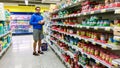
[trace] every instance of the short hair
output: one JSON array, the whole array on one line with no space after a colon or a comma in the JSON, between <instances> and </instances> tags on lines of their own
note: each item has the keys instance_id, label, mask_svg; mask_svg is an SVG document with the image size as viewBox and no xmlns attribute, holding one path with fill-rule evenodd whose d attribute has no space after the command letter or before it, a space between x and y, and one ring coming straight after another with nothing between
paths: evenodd
<instances>
[{"instance_id":1,"label":"short hair","mask_svg":"<svg viewBox=\"0 0 120 68\"><path fill-rule=\"evenodd\" d=\"M41 7L36 7L35 10L38 10L36 9Z\"/></svg>"}]
</instances>

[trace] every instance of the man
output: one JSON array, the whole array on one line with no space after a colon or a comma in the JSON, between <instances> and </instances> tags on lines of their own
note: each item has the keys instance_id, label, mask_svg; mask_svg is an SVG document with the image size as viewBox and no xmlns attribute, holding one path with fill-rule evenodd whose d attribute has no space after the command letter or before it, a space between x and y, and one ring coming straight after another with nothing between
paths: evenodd
<instances>
[{"instance_id":1,"label":"man","mask_svg":"<svg viewBox=\"0 0 120 68\"><path fill-rule=\"evenodd\" d=\"M36 12L31 16L30 25L34 26L33 27L33 36L34 40L33 47L33 55L38 56L39 54L43 54L43 53L40 49L41 45L41 41L42 31L42 27L44 23L43 17L40 13L40 7L36 7L35 10ZM36 48L38 42L38 53L36 52Z\"/></svg>"}]
</instances>

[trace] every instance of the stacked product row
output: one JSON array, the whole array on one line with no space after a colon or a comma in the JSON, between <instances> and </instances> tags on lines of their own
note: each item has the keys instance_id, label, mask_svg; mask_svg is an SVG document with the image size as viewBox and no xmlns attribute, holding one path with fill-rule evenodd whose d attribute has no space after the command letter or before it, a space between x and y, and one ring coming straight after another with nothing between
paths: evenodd
<instances>
[{"instance_id":1,"label":"stacked product row","mask_svg":"<svg viewBox=\"0 0 120 68\"><path fill-rule=\"evenodd\" d=\"M20 32L20 34L24 33L22 34L27 33L31 33L32 31L31 32L32 28L29 24L29 22L31 17L30 13L29 15L25 14L27 15L23 14L14 14L12 15L11 16L11 29L12 29L14 34L19 34Z\"/></svg>"},{"instance_id":2,"label":"stacked product row","mask_svg":"<svg viewBox=\"0 0 120 68\"><path fill-rule=\"evenodd\" d=\"M66 63L69 63L71 66L71 68L119 68L119 62L117 62L113 63L114 60L119 60L120 58L120 53L119 55L120 47L120 42L119 38L120 34L119 29L120 31L120 16L119 14L120 0L102 0L98 1L94 0L65 0L67 1L56 6L55 10L52 14L52 17L51 22L52 20L51 29L52 33L51 34L51 41L57 42L58 46L63 49L64 53L61 52L65 58ZM117 38L116 40L116 36L117 34Z\"/></svg>"},{"instance_id":3,"label":"stacked product row","mask_svg":"<svg viewBox=\"0 0 120 68\"><path fill-rule=\"evenodd\" d=\"M0 52L9 46L11 42L11 33L10 33L5 36L0 38Z\"/></svg>"},{"instance_id":4,"label":"stacked product row","mask_svg":"<svg viewBox=\"0 0 120 68\"><path fill-rule=\"evenodd\" d=\"M78 21L78 18L73 17L75 18L70 18L58 20L53 20L54 23L52 24L60 24L69 25L73 25L86 26L97 26L102 27L100 26L104 27L108 26L106 27L111 26L112 27L114 25L120 26L119 20L120 21L119 19L111 20L106 18L106 19L101 18L103 17L92 16L89 18L81 19L81 21Z\"/></svg>"},{"instance_id":5,"label":"stacked product row","mask_svg":"<svg viewBox=\"0 0 120 68\"><path fill-rule=\"evenodd\" d=\"M101 46L96 46L90 43L86 43L84 40L80 40L77 38L75 38L65 35L55 32L55 34L54 32L51 38L51 40L57 41L57 43L59 46L59 47L64 49L64 51L71 51L69 52L73 53L74 57L71 58L71 55L65 53L65 55L63 52L63 56L65 60L65 61L71 65L71 68L84 68L82 67L93 68L97 67L100 68L108 68L102 64L97 64L95 60L92 58L91 58L85 54L86 53L91 55L92 55L101 60L105 61L105 62L110 64L111 66L112 64L112 59L118 58L120 57L119 55L115 55L115 54L108 50L106 50L100 47ZM76 49L72 48L73 47L72 46L77 46L79 48L83 50L81 51L77 51ZM72 45L71 46L65 43L64 43L60 40L63 40L68 43ZM81 53L83 52L86 52L85 53ZM102 67L99 66L104 66Z\"/></svg>"},{"instance_id":6,"label":"stacked product row","mask_svg":"<svg viewBox=\"0 0 120 68\"><path fill-rule=\"evenodd\" d=\"M61 41L59 40L65 40L63 41L68 43L71 45L67 45L66 43L66 46L64 42L63 46L62 44L57 44L61 47L65 47L64 48L69 50L75 55L76 55L76 51L77 53L76 49L74 49L72 47L72 46L76 46L81 49L82 49L82 52L84 52L88 54L92 55L99 59L104 61L109 64L112 65L112 60L115 59L120 58L120 56L115 54L111 51L103 48L101 47L97 44L96 45L96 46L93 44L89 42L87 42L84 40L80 40L77 38L75 38L71 36L65 34L59 33L55 31L56 32L53 32L52 36L55 38L57 38L57 40ZM73 50L75 50L73 51L75 52L71 51L72 48ZM80 63L83 65L85 64ZM94 59L93 57L92 59Z\"/></svg>"},{"instance_id":7,"label":"stacked product row","mask_svg":"<svg viewBox=\"0 0 120 68\"><path fill-rule=\"evenodd\" d=\"M63 33L61 32L71 35L69 34L75 35L79 37L85 38L86 39L90 39L94 41L106 44L117 44L115 45L113 46L119 46L119 44L120 42L116 40L113 38L113 34L109 33L99 32L98 31L86 30L85 29L83 30L78 28L72 27L68 27L56 26L52 26L52 30L59 31L57 32Z\"/></svg>"},{"instance_id":8,"label":"stacked product row","mask_svg":"<svg viewBox=\"0 0 120 68\"><path fill-rule=\"evenodd\" d=\"M72 11L71 10L73 9L68 10L64 9L66 10L60 11L58 13L54 13L53 16L53 18L55 18L67 16L71 15L76 14L87 12L96 11L97 10L108 9L112 8L111 9L120 7L120 2L119 4L120 1L118 0L104 0L100 1L92 0L93 1L89 0L75 0L78 1L79 5L81 3L80 9L78 9L72 8L76 10ZM72 3L74 4L72 1L74 0L67 0L68 3L67 4L65 3L62 4L57 6L56 7L54 10L57 10L61 8L62 7L63 8L67 5L68 5ZM67 8L69 6L65 7ZM58 7L61 6L60 8ZM104 12L106 11L101 11Z\"/></svg>"},{"instance_id":9,"label":"stacked product row","mask_svg":"<svg viewBox=\"0 0 120 68\"><path fill-rule=\"evenodd\" d=\"M2 3L0 3L1 7L0 8L0 57L3 55L11 44L11 39L12 33L11 35L10 21L10 15L11 15L9 11L8 10L4 10L4 4Z\"/></svg>"}]
</instances>

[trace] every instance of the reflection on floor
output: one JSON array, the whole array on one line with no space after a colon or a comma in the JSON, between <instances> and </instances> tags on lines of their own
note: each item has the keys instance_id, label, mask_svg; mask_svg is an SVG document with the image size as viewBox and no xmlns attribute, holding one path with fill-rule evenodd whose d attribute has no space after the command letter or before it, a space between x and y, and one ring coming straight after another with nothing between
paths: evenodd
<instances>
[{"instance_id":1,"label":"reflection on floor","mask_svg":"<svg viewBox=\"0 0 120 68\"><path fill-rule=\"evenodd\" d=\"M32 35L27 35L29 36L14 36L13 39L13 44L2 58L0 61L0 68L65 68L64 66L54 53L55 52L51 52L53 51L49 48L47 52L46 51L44 55L37 56L33 56L32 53L32 44L33 42Z\"/></svg>"}]
</instances>

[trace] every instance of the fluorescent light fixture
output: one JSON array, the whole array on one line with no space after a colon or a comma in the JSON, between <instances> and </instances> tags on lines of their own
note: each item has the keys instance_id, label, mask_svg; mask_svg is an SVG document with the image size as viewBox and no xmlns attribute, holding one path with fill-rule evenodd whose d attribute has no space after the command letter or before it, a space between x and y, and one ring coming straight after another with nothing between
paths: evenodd
<instances>
[{"instance_id":1,"label":"fluorescent light fixture","mask_svg":"<svg viewBox=\"0 0 120 68\"><path fill-rule=\"evenodd\" d=\"M28 5L28 0L25 0L25 4Z\"/></svg>"}]
</instances>

